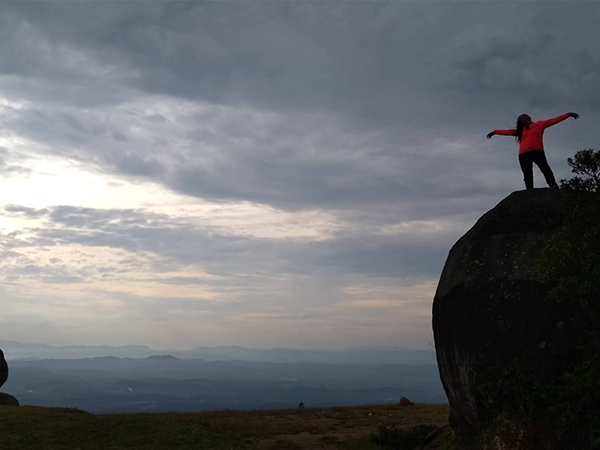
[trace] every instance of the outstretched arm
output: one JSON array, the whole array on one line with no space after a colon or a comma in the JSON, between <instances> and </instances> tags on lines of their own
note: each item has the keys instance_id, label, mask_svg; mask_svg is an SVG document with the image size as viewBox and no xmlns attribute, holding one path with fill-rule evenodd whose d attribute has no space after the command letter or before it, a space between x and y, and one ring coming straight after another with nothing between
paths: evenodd
<instances>
[{"instance_id":1,"label":"outstretched arm","mask_svg":"<svg viewBox=\"0 0 600 450\"><path fill-rule=\"evenodd\" d=\"M579 114L573 112L569 112L554 118L543 121L542 122L542 123L545 129L546 128L556 124L567 119L567 118L572 117L575 119L579 119Z\"/></svg>"},{"instance_id":2,"label":"outstretched arm","mask_svg":"<svg viewBox=\"0 0 600 450\"><path fill-rule=\"evenodd\" d=\"M516 134L516 130L514 129L510 129L506 130L494 130L487 135L486 137L490 140L492 136L497 135L515 136Z\"/></svg>"}]
</instances>

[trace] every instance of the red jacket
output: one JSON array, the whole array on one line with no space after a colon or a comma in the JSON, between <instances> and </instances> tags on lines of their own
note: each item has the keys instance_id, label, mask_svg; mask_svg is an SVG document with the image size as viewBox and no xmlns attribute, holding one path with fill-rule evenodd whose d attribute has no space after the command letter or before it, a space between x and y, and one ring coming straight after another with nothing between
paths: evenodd
<instances>
[{"instance_id":1,"label":"red jacket","mask_svg":"<svg viewBox=\"0 0 600 450\"><path fill-rule=\"evenodd\" d=\"M524 128L522 131L522 136L519 147L519 154L536 150L543 150L543 134L545 129L566 119L569 117L569 113L566 113L557 117L543 121L533 122L530 124L528 129ZM510 129L506 130L494 130L494 134L512 136L516 136L516 129Z\"/></svg>"}]
</instances>

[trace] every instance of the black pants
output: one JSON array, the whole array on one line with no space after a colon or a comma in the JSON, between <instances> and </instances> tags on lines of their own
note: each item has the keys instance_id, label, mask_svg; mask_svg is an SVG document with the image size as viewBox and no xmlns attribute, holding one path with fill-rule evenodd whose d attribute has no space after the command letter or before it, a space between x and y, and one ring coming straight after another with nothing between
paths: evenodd
<instances>
[{"instance_id":1,"label":"black pants","mask_svg":"<svg viewBox=\"0 0 600 450\"><path fill-rule=\"evenodd\" d=\"M552 170L548 164L544 150L535 150L519 154L519 163L524 176L525 185L527 189L533 189L533 163L535 163L539 168L544 176L548 186L553 187L557 185Z\"/></svg>"}]
</instances>

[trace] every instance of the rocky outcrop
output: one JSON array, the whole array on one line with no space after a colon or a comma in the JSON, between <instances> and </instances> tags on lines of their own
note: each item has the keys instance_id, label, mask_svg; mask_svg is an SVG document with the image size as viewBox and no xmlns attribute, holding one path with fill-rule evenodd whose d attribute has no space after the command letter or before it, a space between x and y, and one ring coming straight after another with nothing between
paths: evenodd
<instances>
[{"instance_id":1,"label":"rocky outcrop","mask_svg":"<svg viewBox=\"0 0 600 450\"><path fill-rule=\"evenodd\" d=\"M451 249L438 286L433 305L433 328L440 376L450 403L450 422L461 450L523 450L556 449L557 412L549 410L535 390L553 382L572 366L577 357L577 345L573 338L578 324L570 319L568 306L547 300L552 282L543 282L533 266L551 235L563 222L560 190L536 189L513 193L485 215Z\"/></svg>"},{"instance_id":2,"label":"rocky outcrop","mask_svg":"<svg viewBox=\"0 0 600 450\"><path fill-rule=\"evenodd\" d=\"M402 406L411 406L415 404L407 398L405 397L401 397L399 401L399 405Z\"/></svg>"},{"instance_id":3,"label":"rocky outcrop","mask_svg":"<svg viewBox=\"0 0 600 450\"><path fill-rule=\"evenodd\" d=\"M7 380L8 376L8 365L5 359L3 351L0 348L0 387L2 387Z\"/></svg>"},{"instance_id":4,"label":"rocky outcrop","mask_svg":"<svg viewBox=\"0 0 600 450\"><path fill-rule=\"evenodd\" d=\"M5 359L3 351L0 348L0 387L5 383L7 379L9 374L8 365ZM0 393L0 405L14 405L18 406L19 404L17 399L11 395L4 393Z\"/></svg>"},{"instance_id":5,"label":"rocky outcrop","mask_svg":"<svg viewBox=\"0 0 600 450\"><path fill-rule=\"evenodd\" d=\"M19 402L16 398L9 394L4 393L0 393L0 405L2 405L19 406Z\"/></svg>"}]
</instances>

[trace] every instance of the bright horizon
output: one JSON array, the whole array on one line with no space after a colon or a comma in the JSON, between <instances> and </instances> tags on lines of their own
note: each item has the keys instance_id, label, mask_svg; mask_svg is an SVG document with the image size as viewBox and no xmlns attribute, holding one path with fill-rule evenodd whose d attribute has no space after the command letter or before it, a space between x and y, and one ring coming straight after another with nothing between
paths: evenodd
<instances>
[{"instance_id":1,"label":"bright horizon","mask_svg":"<svg viewBox=\"0 0 600 450\"><path fill-rule=\"evenodd\" d=\"M0 340L65 345L144 345L158 350L237 345L247 348L333 349L364 348L432 349L431 304L449 248L485 213L513 191L524 189L513 138L498 136L488 142L484 136L493 129L511 127L523 111L540 121L573 110L582 116L547 129L544 140L548 157L557 179L570 177L566 158L597 143L600 73L594 65L600 56L593 31L600 18L600 4L592 2L151 2L55 2L0 2L0 221ZM545 187L541 174L535 169L535 187Z\"/></svg>"}]
</instances>

